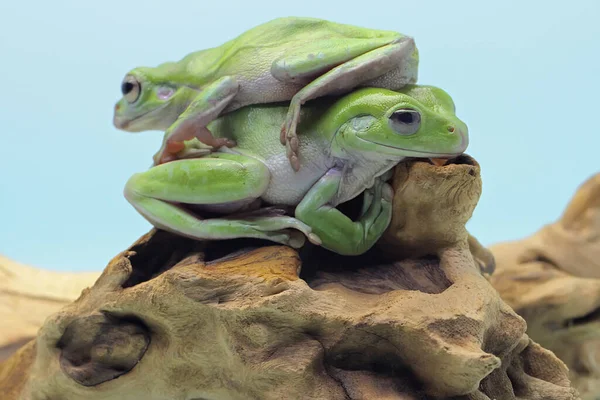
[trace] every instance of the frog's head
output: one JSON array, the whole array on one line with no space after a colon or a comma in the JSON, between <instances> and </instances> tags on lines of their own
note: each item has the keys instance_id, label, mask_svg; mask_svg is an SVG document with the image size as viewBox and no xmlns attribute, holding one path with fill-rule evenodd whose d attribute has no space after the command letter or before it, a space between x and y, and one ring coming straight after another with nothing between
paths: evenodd
<instances>
[{"instance_id":1,"label":"frog's head","mask_svg":"<svg viewBox=\"0 0 600 400\"><path fill-rule=\"evenodd\" d=\"M370 88L358 90L338 102L335 108L339 108L335 118L341 127L337 132L335 141L346 151L360 151L364 156L377 158L387 155L393 157L445 158L456 157L464 152L468 145L468 129L465 123L456 117L454 102L446 92L438 88L430 86L410 85L398 91Z\"/></svg>"},{"instance_id":2,"label":"frog's head","mask_svg":"<svg viewBox=\"0 0 600 400\"><path fill-rule=\"evenodd\" d=\"M116 104L114 110L113 124L119 129L130 132L138 132L148 130L166 130L176 119L185 108L184 99L190 98L190 88L172 83L161 77L154 68L139 67L128 72L121 84L122 97Z\"/></svg>"}]
</instances>

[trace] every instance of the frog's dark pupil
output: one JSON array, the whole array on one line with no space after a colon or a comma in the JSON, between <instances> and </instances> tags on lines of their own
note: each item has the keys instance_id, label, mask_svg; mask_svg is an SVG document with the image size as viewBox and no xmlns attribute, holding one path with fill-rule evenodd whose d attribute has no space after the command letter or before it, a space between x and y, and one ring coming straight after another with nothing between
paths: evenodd
<instances>
[{"instance_id":1,"label":"frog's dark pupil","mask_svg":"<svg viewBox=\"0 0 600 400\"><path fill-rule=\"evenodd\" d=\"M415 122L415 117L413 112L409 112L403 111L395 114L396 120L399 122L406 124L411 124Z\"/></svg>"},{"instance_id":2,"label":"frog's dark pupil","mask_svg":"<svg viewBox=\"0 0 600 400\"><path fill-rule=\"evenodd\" d=\"M123 95L125 95L132 91L134 87L134 85L130 82L123 82L121 88Z\"/></svg>"}]
</instances>

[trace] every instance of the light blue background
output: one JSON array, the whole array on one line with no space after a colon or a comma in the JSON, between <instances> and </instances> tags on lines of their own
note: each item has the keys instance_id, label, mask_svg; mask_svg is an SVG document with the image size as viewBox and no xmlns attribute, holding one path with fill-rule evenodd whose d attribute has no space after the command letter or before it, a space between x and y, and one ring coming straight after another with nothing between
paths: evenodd
<instances>
[{"instance_id":1,"label":"light blue background","mask_svg":"<svg viewBox=\"0 0 600 400\"><path fill-rule=\"evenodd\" d=\"M448 91L456 101L459 115L470 127L471 143L468 152L481 163L485 190L468 228L485 244L524 237L558 217L578 185L600 169L598 154L600 131L599 75L600 1L581 1L358 1L177 1L85 1L79 0L27 1L0 1L0 253L21 262L56 270L98 270L151 227L122 197L122 189L130 174L147 169L163 135L157 131L131 135L112 127L112 112L124 74L132 67L177 60L193 50L216 46L251 27L279 16L296 15L318 17L367 27L396 30L415 37L421 53L420 83L437 85Z\"/></svg>"}]
</instances>

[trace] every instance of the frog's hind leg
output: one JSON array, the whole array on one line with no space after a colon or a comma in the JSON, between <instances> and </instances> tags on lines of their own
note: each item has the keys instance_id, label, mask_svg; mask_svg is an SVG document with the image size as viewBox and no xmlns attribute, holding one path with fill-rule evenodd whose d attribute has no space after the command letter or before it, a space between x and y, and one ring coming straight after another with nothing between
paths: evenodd
<instances>
[{"instance_id":1,"label":"frog's hind leg","mask_svg":"<svg viewBox=\"0 0 600 400\"><path fill-rule=\"evenodd\" d=\"M201 219L184 208L185 204L201 204L214 205L258 198L265 192L270 180L270 172L261 162L252 158L233 154L215 153L202 158L175 161L157 166L131 177L125 187L124 193L127 200L154 226L180 235L196 239L230 239L242 237L264 239L296 247L303 246L305 234L313 241L315 236L307 225L292 217L286 216L263 216L244 218L221 218Z\"/></svg>"},{"instance_id":2,"label":"frog's hind leg","mask_svg":"<svg viewBox=\"0 0 600 400\"><path fill-rule=\"evenodd\" d=\"M411 59L416 52L416 48L413 38L401 36L395 40L345 61L340 60L339 64L316 78L306 85L292 98L286 119L281 131L281 142L286 145L288 157L293 168L297 171L299 167L298 153L299 143L296 131L299 120L301 106L307 101L331 94L336 94L351 90L379 77L395 69L406 67L406 76L399 80L397 87L416 82L417 73L416 66L409 66ZM272 67L272 72L277 79L283 80L287 78L291 81L301 81L323 70L329 60L328 56L338 58L347 51L348 45L341 44L337 47L329 46L334 49L331 54L327 54L321 59L310 59L314 66L311 70L307 68L309 58L303 59L301 64L299 57L295 57L290 60L286 58L277 61ZM293 61L298 61L297 66Z\"/></svg>"}]
</instances>

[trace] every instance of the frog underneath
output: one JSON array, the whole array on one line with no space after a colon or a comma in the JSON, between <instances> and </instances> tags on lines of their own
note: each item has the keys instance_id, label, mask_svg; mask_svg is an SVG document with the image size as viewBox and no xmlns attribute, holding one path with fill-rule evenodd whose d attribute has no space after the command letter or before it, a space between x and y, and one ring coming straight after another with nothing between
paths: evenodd
<instances>
[{"instance_id":1,"label":"frog underneath","mask_svg":"<svg viewBox=\"0 0 600 400\"><path fill-rule=\"evenodd\" d=\"M398 92L376 88L363 88L337 99L325 98L313 101L302 108L302 119L299 128L304 139L299 147L304 155L299 173L292 169L276 134L287 113L287 104L272 104L248 106L223 116L211 123L210 128L216 137L234 140L238 143L234 148L223 147L219 150L198 158L181 159L153 167L130 178L125 189L125 197L147 220L157 227L194 239L228 239L246 237L266 239L296 247L303 246L306 235L311 241L339 254L352 255L364 253L379 239L391 221L391 187L385 182L394 166L406 157L450 158L463 153L468 145L468 128L455 114L455 106L450 96L440 88L410 85ZM295 206L294 216L259 213L245 217L233 215L257 200L273 205ZM364 192L364 206L360 216L355 222L334 207L353 198ZM217 211L227 216L201 220L181 204L194 205L194 210ZM199 142L195 139L187 142L187 151L193 152Z\"/></svg>"}]
</instances>

